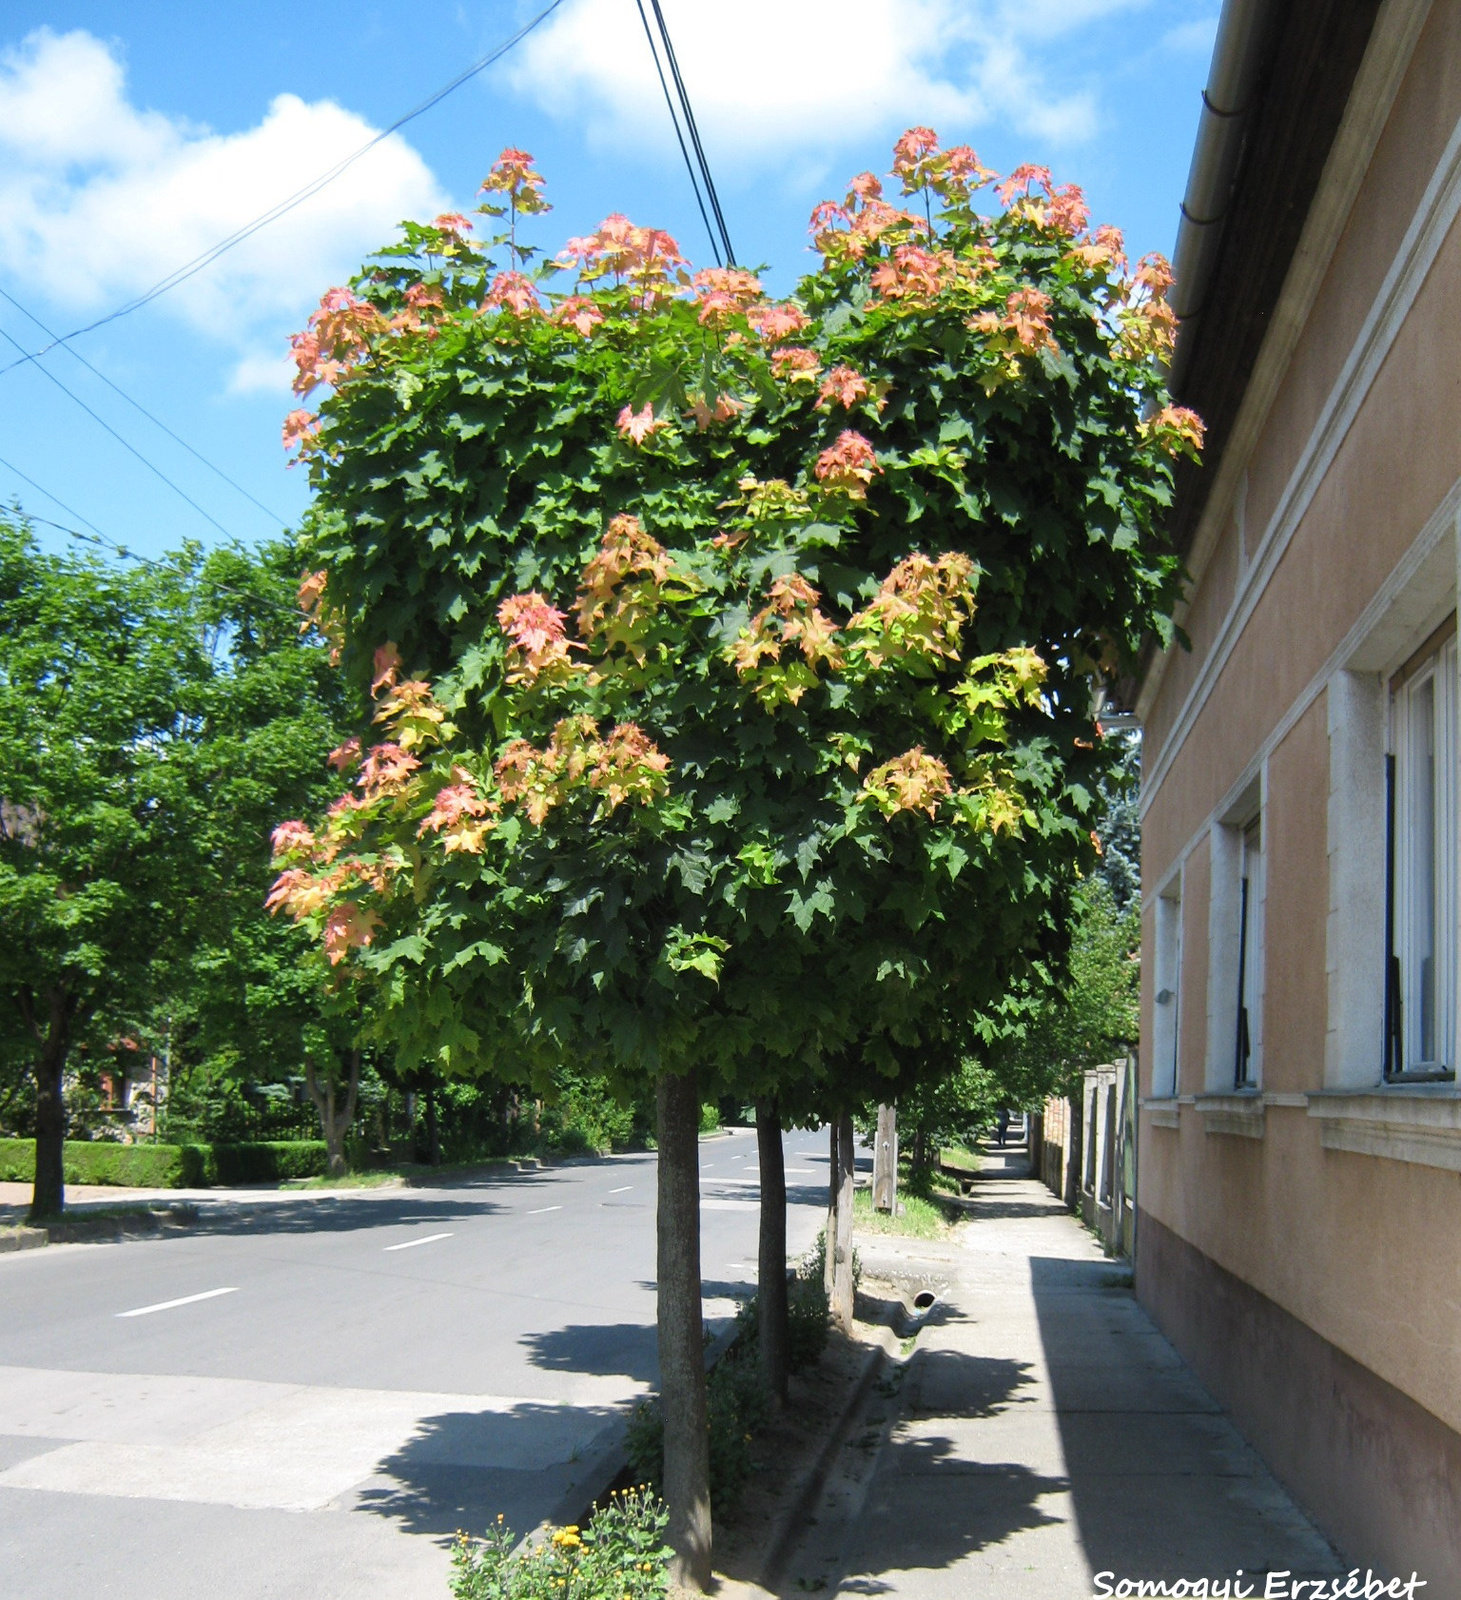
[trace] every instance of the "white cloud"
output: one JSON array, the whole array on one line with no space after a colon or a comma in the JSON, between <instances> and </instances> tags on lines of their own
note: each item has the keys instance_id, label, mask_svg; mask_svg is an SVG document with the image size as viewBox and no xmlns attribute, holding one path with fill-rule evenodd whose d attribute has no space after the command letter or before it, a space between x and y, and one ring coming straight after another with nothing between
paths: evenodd
<instances>
[{"instance_id":1,"label":"white cloud","mask_svg":"<svg viewBox=\"0 0 1461 1600\"><path fill-rule=\"evenodd\" d=\"M290 356L260 351L245 354L236 361L228 382L228 393L238 395L268 394L277 395L289 393L297 370Z\"/></svg>"},{"instance_id":2,"label":"white cloud","mask_svg":"<svg viewBox=\"0 0 1461 1600\"><path fill-rule=\"evenodd\" d=\"M1215 13L1210 16L1199 18L1174 26L1163 35L1161 42L1163 47L1176 52L1210 55L1215 41L1219 16Z\"/></svg>"},{"instance_id":3,"label":"white cloud","mask_svg":"<svg viewBox=\"0 0 1461 1600\"><path fill-rule=\"evenodd\" d=\"M373 137L370 124L332 102L278 95L256 127L222 135L131 103L122 63L107 46L83 30L59 35L43 28L0 57L0 268L77 314L101 312L147 288L286 197ZM312 199L236 247L158 302L236 347L250 344L264 326L302 317L324 287L339 281L406 216L429 216L448 204L430 170L407 141L394 134ZM258 388L263 371L256 356L242 362L234 384Z\"/></svg>"},{"instance_id":4,"label":"white cloud","mask_svg":"<svg viewBox=\"0 0 1461 1600\"><path fill-rule=\"evenodd\" d=\"M739 0L734 8L708 6L701 0L661 0L701 131L717 153L772 160L795 145L800 154L857 141L898 121L966 129L998 120L1021 133L1061 142L1076 142L1095 131L1096 101L1084 86L1054 83L1041 63L1049 45L1110 13L1142 4L1145 0ZM651 136L659 146L666 113L642 29L627 0L574 0L527 40L506 70L513 87L555 113L589 119L593 136L601 143L624 144Z\"/></svg>"}]
</instances>

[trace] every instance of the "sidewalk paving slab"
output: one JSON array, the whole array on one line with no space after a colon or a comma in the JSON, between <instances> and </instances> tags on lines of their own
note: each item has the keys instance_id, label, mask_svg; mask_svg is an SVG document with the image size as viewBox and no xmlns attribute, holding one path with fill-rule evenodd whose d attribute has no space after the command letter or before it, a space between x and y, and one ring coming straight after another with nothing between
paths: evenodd
<instances>
[{"instance_id":1,"label":"sidewalk paving slab","mask_svg":"<svg viewBox=\"0 0 1461 1600\"><path fill-rule=\"evenodd\" d=\"M868 1278L941 1283L940 1303L920 1335L899 1391L898 1410L860 1504L851 1508L837 1537L839 1570L824 1575L835 1594L905 1596L912 1600L1082 1600L1095 1594L1095 1573L1110 1572L1118 1579L1247 1578L1282 1569L1302 1578L1342 1575L1347 1569L1135 1301L1126 1264L1108 1260L1094 1239L1040 1183L1025 1177L1022 1155L991 1150L974 1193L975 1211L950 1244L881 1237L857 1241ZM830 1530L821 1527L811 1537L824 1561ZM817 1581L804 1562L791 1568L805 1588Z\"/></svg>"}]
</instances>

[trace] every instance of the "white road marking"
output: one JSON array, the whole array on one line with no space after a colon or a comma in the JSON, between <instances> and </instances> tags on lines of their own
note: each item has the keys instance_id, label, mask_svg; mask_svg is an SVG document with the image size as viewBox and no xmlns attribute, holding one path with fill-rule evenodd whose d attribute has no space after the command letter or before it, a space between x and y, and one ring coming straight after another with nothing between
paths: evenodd
<instances>
[{"instance_id":1,"label":"white road marking","mask_svg":"<svg viewBox=\"0 0 1461 1600\"><path fill-rule=\"evenodd\" d=\"M633 1186L625 1186L608 1191L609 1194L619 1194L630 1191Z\"/></svg>"},{"instance_id":2,"label":"white road marking","mask_svg":"<svg viewBox=\"0 0 1461 1600\"><path fill-rule=\"evenodd\" d=\"M225 1287L167 1301L153 1304L115 1314L119 1318L128 1318L146 1315L238 1292L237 1287Z\"/></svg>"},{"instance_id":3,"label":"white road marking","mask_svg":"<svg viewBox=\"0 0 1461 1600\"><path fill-rule=\"evenodd\" d=\"M416 1238L390 1246L384 1247L387 1252L398 1251L423 1245L455 1236L452 1232L443 1232L435 1234Z\"/></svg>"},{"instance_id":4,"label":"white road marking","mask_svg":"<svg viewBox=\"0 0 1461 1600\"><path fill-rule=\"evenodd\" d=\"M544 1213L555 1211L562 1209L561 1205L550 1206L531 1210L526 1214L531 1215L546 1214Z\"/></svg>"}]
</instances>

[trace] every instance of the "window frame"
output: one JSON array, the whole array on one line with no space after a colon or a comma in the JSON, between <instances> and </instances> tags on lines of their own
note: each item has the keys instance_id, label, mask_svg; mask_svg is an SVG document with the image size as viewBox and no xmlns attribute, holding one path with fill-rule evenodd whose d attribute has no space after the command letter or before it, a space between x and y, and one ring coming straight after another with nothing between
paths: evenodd
<instances>
[{"instance_id":1,"label":"window frame","mask_svg":"<svg viewBox=\"0 0 1461 1600\"><path fill-rule=\"evenodd\" d=\"M1387 1084L1444 1083L1456 1081L1457 947L1458 663L1456 617L1454 611L1387 680L1385 794L1386 807L1383 1083ZM1415 778L1417 700L1429 687L1430 721L1427 734L1432 787L1429 796L1429 882L1425 891L1431 900L1427 938L1432 977L1431 999L1433 1056L1410 1059L1407 1015L1424 1006L1425 978L1416 979L1414 945L1416 924L1415 813L1420 794Z\"/></svg>"},{"instance_id":2,"label":"window frame","mask_svg":"<svg viewBox=\"0 0 1461 1600\"><path fill-rule=\"evenodd\" d=\"M1235 1031L1234 1088L1240 1091L1259 1089L1262 1079L1264 974L1264 909L1266 897L1266 882L1263 817L1260 810L1238 827L1239 933L1237 969L1237 1005Z\"/></svg>"},{"instance_id":3,"label":"window frame","mask_svg":"<svg viewBox=\"0 0 1461 1600\"><path fill-rule=\"evenodd\" d=\"M1154 1098L1177 1098L1181 1087L1181 1045L1183 974L1183 917L1182 874L1178 871L1168 886L1157 894L1153 911L1154 923L1155 962L1153 1004L1152 1094Z\"/></svg>"}]
</instances>

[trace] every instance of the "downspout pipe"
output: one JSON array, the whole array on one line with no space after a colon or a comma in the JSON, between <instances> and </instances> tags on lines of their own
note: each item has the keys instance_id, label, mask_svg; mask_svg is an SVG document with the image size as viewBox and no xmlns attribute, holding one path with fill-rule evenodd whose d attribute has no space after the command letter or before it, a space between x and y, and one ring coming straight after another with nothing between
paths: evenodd
<instances>
[{"instance_id":1,"label":"downspout pipe","mask_svg":"<svg viewBox=\"0 0 1461 1600\"><path fill-rule=\"evenodd\" d=\"M1281 0L1225 0L1219 22L1193 156L1183 200L1173 264L1175 280L1170 302L1180 321L1169 377L1169 389L1179 397L1210 291L1239 162L1260 94L1268 42L1283 10Z\"/></svg>"}]
</instances>

